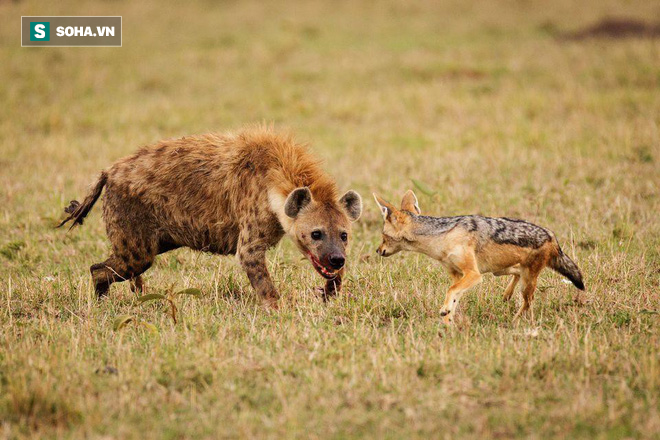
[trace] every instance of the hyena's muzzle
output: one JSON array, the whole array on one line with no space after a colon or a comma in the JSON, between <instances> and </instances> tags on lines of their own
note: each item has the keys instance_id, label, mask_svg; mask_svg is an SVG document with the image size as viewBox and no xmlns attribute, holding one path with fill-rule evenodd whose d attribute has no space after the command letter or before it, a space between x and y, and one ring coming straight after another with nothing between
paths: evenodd
<instances>
[{"instance_id":1,"label":"hyena's muzzle","mask_svg":"<svg viewBox=\"0 0 660 440\"><path fill-rule=\"evenodd\" d=\"M322 276L327 279L335 279L345 264L346 258L344 250L340 247L331 245L329 246L324 246L320 249L317 255L308 250L305 253L311 262L316 271Z\"/></svg>"}]
</instances>

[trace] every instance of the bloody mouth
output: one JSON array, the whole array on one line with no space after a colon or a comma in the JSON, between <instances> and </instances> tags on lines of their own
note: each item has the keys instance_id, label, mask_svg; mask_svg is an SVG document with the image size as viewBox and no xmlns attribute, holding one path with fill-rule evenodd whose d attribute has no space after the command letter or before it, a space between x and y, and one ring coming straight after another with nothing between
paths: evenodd
<instances>
[{"instance_id":1,"label":"bloody mouth","mask_svg":"<svg viewBox=\"0 0 660 440\"><path fill-rule=\"evenodd\" d=\"M318 259L308 251L304 252L308 258L312 263L313 266L320 275L327 279L332 280L338 276L338 271L333 271L328 269L324 267Z\"/></svg>"}]
</instances>

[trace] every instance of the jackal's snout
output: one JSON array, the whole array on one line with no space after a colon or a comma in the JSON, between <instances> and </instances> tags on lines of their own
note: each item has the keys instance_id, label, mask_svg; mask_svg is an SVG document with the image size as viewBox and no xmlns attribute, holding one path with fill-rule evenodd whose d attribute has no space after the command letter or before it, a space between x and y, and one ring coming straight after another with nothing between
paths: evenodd
<instances>
[{"instance_id":1,"label":"jackal's snout","mask_svg":"<svg viewBox=\"0 0 660 440\"><path fill-rule=\"evenodd\" d=\"M390 249L389 251L384 241L377 249L376 252L379 256L384 257L388 257L392 255L393 253Z\"/></svg>"}]
</instances>

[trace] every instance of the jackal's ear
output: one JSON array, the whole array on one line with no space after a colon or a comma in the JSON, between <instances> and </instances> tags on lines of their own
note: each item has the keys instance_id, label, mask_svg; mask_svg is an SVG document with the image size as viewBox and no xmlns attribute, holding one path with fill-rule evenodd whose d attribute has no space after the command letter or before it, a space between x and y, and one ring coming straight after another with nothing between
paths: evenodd
<instances>
[{"instance_id":1,"label":"jackal's ear","mask_svg":"<svg viewBox=\"0 0 660 440\"><path fill-rule=\"evenodd\" d=\"M288 217L292 218L296 218L300 211L308 205L312 200L312 195L310 190L306 187L302 187L293 190L287 197L284 206L284 212Z\"/></svg>"},{"instance_id":2,"label":"jackal's ear","mask_svg":"<svg viewBox=\"0 0 660 440\"><path fill-rule=\"evenodd\" d=\"M401 206L401 210L412 212L420 216L421 212L419 207L418 200L416 196L412 190L408 190L405 194L402 200Z\"/></svg>"},{"instance_id":3,"label":"jackal's ear","mask_svg":"<svg viewBox=\"0 0 660 440\"><path fill-rule=\"evenodd\" d=\"M351 221L356 221L360 218L362 211L362 200L360 195L356 191L350 190L343 195L339 201L340 205L347 213Z\"/></svg>"},{"instance_id":4,"label":"jackal's ear","mask_svg":"<svg viewBox=\"0 0 660 440\"><path fill-rule=\"evenodd\" d=\"M381 211L381 213L385 221L389 221L390 217L391 219L391 214L397 209L394 206L378 196L374 193L373 196Z\"/></svg>"}]
</instances>

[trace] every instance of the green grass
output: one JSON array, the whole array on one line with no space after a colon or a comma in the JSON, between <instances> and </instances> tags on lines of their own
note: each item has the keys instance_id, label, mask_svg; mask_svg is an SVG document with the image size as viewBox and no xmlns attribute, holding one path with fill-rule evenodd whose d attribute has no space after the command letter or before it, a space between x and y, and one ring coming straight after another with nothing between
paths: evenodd
<instances>
[{"instance_id":1,"label":"green grass","mask_svg":"<svg viewBox=\"0 0 660 440\"><path fill-rule=\"evenodd\" d=\"M660 288L660 48L657 38L562 40L557 35L582 29L606 16L657 17L653 2L424 2L256 3L38 2L0 2L0 437L182 438L187 437L385 438L476 437L652 438L660 432L659 292ZM82 197L98 171L140 146L164 138L237 127L260 121L273 121L308 141L343 189L354 188L365 197L366 209L355 230L345 294L326 304L312 291L322 282L287 240L269 254L269 266L282 294L281 310L274 313L260 306L235 260L182 250L163 255L144 278L150 293L199 287L202 297L177 296L180 322L173 324L166 303L138 303L126 284L114 285L108 300L95 300L87 267L106 258L108 248L98 206L82 227L69 233L53 229L69 199ZM370 196L372 190L398 201L413 178L436 194L419 194L422 211L434 216L473 213L521 217L551 228L585 274L587 292L573 301L576 291L550 270L541 275L533 321L511 322L517 306L500 300L507 280L490 278L463 297L455 329L442 327L439 312L449 280L438 263L410 253L382 260L375 255L382 221ZM20 15L123 15L123 48L20 48ZM121 314L138 318L115 332L112 325Z\"/></svg>"}]
</instances>

